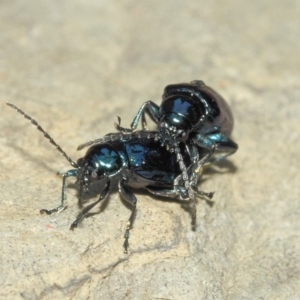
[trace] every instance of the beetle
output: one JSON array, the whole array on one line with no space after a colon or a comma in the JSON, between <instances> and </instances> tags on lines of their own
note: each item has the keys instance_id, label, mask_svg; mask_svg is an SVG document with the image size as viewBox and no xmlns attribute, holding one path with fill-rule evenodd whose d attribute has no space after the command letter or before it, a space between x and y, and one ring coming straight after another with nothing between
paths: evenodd
<instances>
[{"instance_id":1,"label":"beetle","mask_svg":"<svg viewBox=\"0 0 300 300\"><path fill-rule=\"evenodd\" d=\"M173 188L173 182L178 179L181 171L175 153L171 153L167 150L159 146L160 143L156 132L135 132L130 134L116 133L111 133L98 140L97 144L91 146L83 157L74 162L42 127L32 118L13 104L6 103L12 108L22 115L32 123L68 161L74 168L62 174L62 196L60 205L52 209L41 209L40 212L48 215L61 212L67 207L67 199L66 195L67 183L67 178L71 177L75 177L79 186L79 200L81 200L83 193L89 191L90 186L94 183L104 183L104 187L101 192L98 200L84 208L79 214L76 219L71 225L70 229L74 229L84 218L89 211L100 202L107 198L111 190L111 184L117 182L120 195L124 200L132 206L132 211L128 220L124 236L125 240L123 246L126 254L129 246L129 232L135 215L137 199L131 188L146 188L151 194L162 196L182 199L186 199L187 188L178 181L179 190ZM205 193L197 189L197 183L198 177L196 173L193 169L189 169L190 185L198 196L208 199L213 198L213 193ZM199 168L210 159L211 153L202 152L202 148L198 148L198 166ZM180 150L182 154L184 164L190 165L191 163L188 152L182 143Z\"/></svg>"},{"instance_id":2,"label":"beetle","mask_svg":"<svg viewBox=\"0 0 300 300\"><path fill-rule=\"evenodd\" d=\"M162 102L160 106L151 101L144 102L132 121L130 128L121 127L120 121L114 125L119 132L131 132L136 129L140 120L142 121L142 128L145 130L147 126L145 115L147 114L157 125L159 129L161 145L166 146L172 151L178 151L178 145L182 142L187 145L193 163L197 163L197 147L202 147L211 150L213 155L209 162L220 160L237 151L238 145L229 138L233 129L234 121L233 116L230 108L222 96L215 91L200 80L195 80L189 83L171 84L165 87L162 97ZM181 165L181 170L185 174L185 166ZM189 198L193 197L190 193Z\"/></svg>"}]
</instances>

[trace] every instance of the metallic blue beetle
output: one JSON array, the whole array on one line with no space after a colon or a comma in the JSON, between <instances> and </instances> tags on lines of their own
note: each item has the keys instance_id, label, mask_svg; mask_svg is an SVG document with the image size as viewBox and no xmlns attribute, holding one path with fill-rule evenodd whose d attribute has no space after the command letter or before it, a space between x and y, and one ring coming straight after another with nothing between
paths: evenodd
<instances>
[{"instance_id":1,"label":"metallic blue beetle","mask_svg":"<svg viewBox=\"0 0 300 300\"><path fill-rule=\"evenodd\" d=\"M180 152L178 148L181 142L185 143L187 147L192 161L197 169L197 147L202 147L211 150L213 155L210 161L216 161L234 153L238 149L238 145L230 139L234 122L232 113L226 101L216 92L202 81L195 80L190 83L171 84L165 87L160 107L152 101L148 101L143 104L134 118L130 129L121 127L119 118L119 124L115 124L117 130L124 132L131 132L137 128L140 119L142 119L142 126L145 131L147 126L145 117L145 113L158 125L161 144L167 146L171 152L176 151L180 160ZM182 177L186 179L188 186L188 180L186 176L186 167L181 163ZM190 191L189 198L194 197ZM176 183L173 187L176 188Z\"/></svg>"},{"instance_id":2,"label":"metallic blue beetle","mask_svg":"<svg viewBox=\"0 0 300 300\"><path fill-rule=\"evenodd\" d=\"M78 159L77 163L72 160L37 122L13 104L6 103L11 107L21 114L40 130L44 135L68 161L74 168L62 174L63 181L62 186L62 194L61 205L51 210L43 209L39 212L49 214L56 213L64 210L67 206L66 189L66 181L68 177L76 177L79 188L79 198L81 201L82 193L88 191L91 184L103 182L105 185L98 200L83 209L76 219L72 224L70 229L77 227L78 223L82 221L86 215L88 211L109 195L110 191L111 183L117 182L120 195L127 202L132 205L133 209L127 224L125 234L124 249L126 253L128 249L129 232L135 213L137 200L131 188L145 188L151 193L156 195L168 197L176 197L180 199L186 199L187 189L181 182L177 183L179 189L173 189L173 182L178 180L181 171L177 161L176 153L171 153L164 148L160 147L159 138L155 132L136 132L125 135L121 133L108 134L101 139L97 139L97 144L90 147L84 157ZM190 168L189 176L190 180L189 185L198 196L211 199L214 193L205 193L197 190L197 185L198 175ZM201 148L197 148L197 161L199 167L210 159L211 153L205 153ZM180 149L184 164L191 165L190 157L186 149L183 144Z\"/></svg>"}]
</instances>

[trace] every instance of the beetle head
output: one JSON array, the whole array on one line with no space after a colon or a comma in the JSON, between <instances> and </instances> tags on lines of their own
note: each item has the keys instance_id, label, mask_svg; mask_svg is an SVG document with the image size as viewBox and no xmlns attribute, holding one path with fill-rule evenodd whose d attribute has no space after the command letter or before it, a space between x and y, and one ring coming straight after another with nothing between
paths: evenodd
<instances>
[{"instance_id":1,"label":"beetle head","mask_svg":"<svg viewBox=\"0 0 300 300\"><path fill-rule=\"evenodd\" d=\"M99 168L95 165L86 159L84 158L79 158L77 162L78 166L77 179L77 181L81 188L86 193L89 189L90 184L91 184L101 179L104 175L105 174L100 174L103 172L99 172Z\"/></svg>"},{"instance_id":2,"label":"beetle head","mask_svg":"<svg viewBox=\"0 0 300 300\"><path fill-rule=\"evenodd\" d=\"M117 150L115 150L113 146L108 143L103 144L95 145L89 148L85 156L79 159L77 163L78 167L78 172L77 179L81 186L84 191L88 191L89 185L106 177L112 177L119 173L122 169L122 159L119 154Z\"/></svg>"},{"instance_id":3,"label":"beetle head","mask_svg":"<svg viewBox=\"0 0 300 300\"><path fill-rule=\"evenodd\" d=\"M182 116L175 113L168 113L164 115L163 116L158 124L161 135L162 144L168 144L171 146L175 143L181 142L185 142L187 139L189 135L191 129L191 125L190 124L186 119L186 118Z\"/></svg>"}]
</instances>

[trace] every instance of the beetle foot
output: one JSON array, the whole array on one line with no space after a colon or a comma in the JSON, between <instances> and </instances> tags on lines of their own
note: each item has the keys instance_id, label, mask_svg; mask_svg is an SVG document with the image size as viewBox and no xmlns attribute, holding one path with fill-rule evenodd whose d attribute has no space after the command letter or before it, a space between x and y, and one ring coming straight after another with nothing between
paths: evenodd
<instances>
[{"instance_id":1,"label":"beetle foot","mask_svg":"<svg viewBox=\"0 0 300 300\"><path fill-rule=\"evenodd\" d=\"M133 129L132 129L121 127L121 119L118 115L117 117L118 119L118 123L115 122L114 125L117 131L124 133L129 133L133 132Z\"/></svg>"},{"instance_id":2,"label":"beetle foot","mask_svg":"<svg viewBox=\"0 0 300 300\"><path fill-rule=\"evenodd\" d=\"M45 214L50 215L54 213L54 211L53 210L41 209L40 212L41 214Z\"/></svg>"},{"instance_id":3,"label":"beetle foot","mask_svg":"<svg viewBox=\"0 0 300 300\"><path fill-rule=\"evenodd\" d=\"M76 220L71 224L70 229L71 230L73 230L78 227L78 221Z\"/></svg>"},{"instance_id":4,"label":"beetle foot","mask_svg":"<svg viewBox=\"0 0 300 300\"><path fill-rule=\"evenodd\" d=\"M194 198L192 200L192 212L191 210L192 216L192 226L195 227L196 225L197 215L197 211Z\"/></svg>"},{"instance_id":5,"label":"beetle foot","mask_svg":"<svg viewBox=\"0 0 300 300\"><path fill-rule=\"evenodd\" d=\"M125 240L123 244L124 252L125 253L127 254L128 253L129 243L129 237L130 235L129 230L130 230L128 226L127 227L125 231L124 236Z\"/></svg>"},{"instance_id":6,"label":"beetle foot","mask_svg":"<svg viewBox=\"0 0 300 300\"><path fill-rule=\"evenodd\" d=\"M64 210L67 206L65 206L61 205L53 209L49 210L45 209L41 209L40 212L41 214L45 214L50 215L55 213L59 213Z\"/></svg>"},{"instance_id":7,"label":"beetle foot","mask_svg":"<svg viewBox=\"0 0 300 300\"><path fill-rule=\"evenodd\" d=\"M214 195L215 192L211 192L207 193L203 193L207 195L206 196L210 199L212 199Z\"/></svg>"},{"instance_id":8,"label":"beetle foot","mask_svg":"<svg viewBox=\"0 0 300 300\"><path fill-rule=\"evenodd\" d=\"M200 191L197 189L198 188L193 186L193 188L192 186L193 190L196 194L198 196L201 198L205 198L212 199L214 195L215 192L208 192L208 193L206 192Z\"/></svg>"},{"instance_id":9,"label":"beetle foot","mask_svg":"<svg viewBox=\"0 0 300 300\"><path fill-rule=\"evenodd\" d=\"M64 171L59 171L55 174L59 177L62 178L65 173Z\"/></svg>"}]
</instances>

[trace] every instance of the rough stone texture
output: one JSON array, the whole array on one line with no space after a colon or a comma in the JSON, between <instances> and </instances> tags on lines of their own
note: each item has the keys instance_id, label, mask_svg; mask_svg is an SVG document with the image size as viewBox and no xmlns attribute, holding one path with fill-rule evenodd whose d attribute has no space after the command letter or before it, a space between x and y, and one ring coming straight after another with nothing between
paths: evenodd
<instances>
[{"instance_id":1,"label":"rough stone texture","mask_svg":"<svg viewBox=\"0 0 300 300\"><path fill-rule=\"evenodd\" d=\"M0 145L0 187L1 193L0 228L0 299L300 299L300 181L299 168L300 126L300 85L299 81L300 57L300 2L295 0L215 1L78 1L15 1L0 2L0 112ZM117 193L113 194L103 211L86 219L76 231L69 231L69 226L79 211L75 190L72 184L68 190L69 208L59 215L40 216L39 208L52 208L60 202L61 181L55 176L56 170L67 170L71 167L29 122L5 105L5 101L14 103L36 118L73 159L83 154L76 151L77 145L112 131L117 115L122 116L122 123L127 126L142 103L150 98L159 104L163 88L170 83L202 79L221 93L229 102L235 116L234 138L241 147L220 172L215 167L206 171L201 189L207 191L216 190L214 207L198 201L198 228L192 232L190 214L176 202L158 200L146 193L138 192L138 211L131 237L129 255L122 254L123 234L130 211L122 203Z\"/></svg>"}]
</instances>

